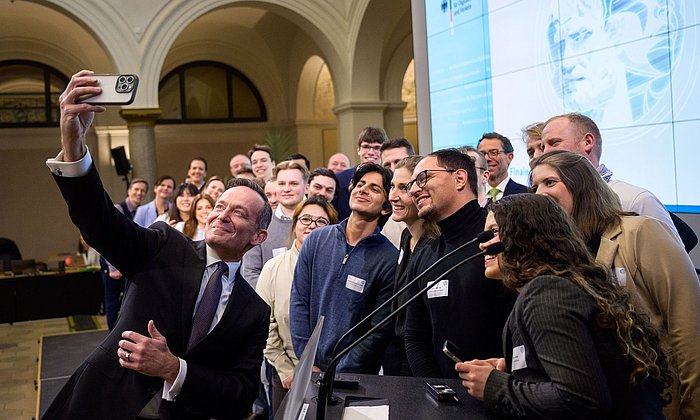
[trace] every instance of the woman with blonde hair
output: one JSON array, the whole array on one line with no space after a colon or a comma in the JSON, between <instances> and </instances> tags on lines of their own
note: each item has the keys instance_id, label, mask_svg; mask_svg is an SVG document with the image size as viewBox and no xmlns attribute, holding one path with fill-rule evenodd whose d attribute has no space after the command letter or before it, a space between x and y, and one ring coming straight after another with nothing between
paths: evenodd
<instances>
[{"instance_id":1,"label":"woman with blonde hair","mask_svg":"<svg viewBox=\"0 0 700 420\"><path fill-rule=\"evenodd\" d=\"M673 403L665 410L668 418L679 418L700 418L700 318L700 285L694 266L677 237L666 224L656 219L622 211L618 197L609 187L585 157L564 151L552 151L532 161L531 183L533 192L551 197L562 206L578 228L597 262L602 264L614 280L629 291L639 307L649 314L652 323L665 337L665 342L673 352L680 383L675 383L672 389Z\"/></svg>"}]
</instances>

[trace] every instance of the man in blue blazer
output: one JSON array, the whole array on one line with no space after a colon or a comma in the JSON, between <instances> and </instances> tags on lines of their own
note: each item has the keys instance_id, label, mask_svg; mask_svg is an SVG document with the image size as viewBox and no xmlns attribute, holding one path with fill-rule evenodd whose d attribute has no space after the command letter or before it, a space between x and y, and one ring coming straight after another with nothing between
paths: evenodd
<instances>
[{"instance_id":1,"label":"man in blue blazer","mask_svg":"<svg viewBox=\"0 0 700 420\"><path fill-rule=\"evenodd\" d=\"M96 112L103 112L105 107L75 103L79 96L101 92L92 73L84 70L73 76L60 99L62 150L57 157L47 162L68 205L70 217L88 242L128 278L121 312L114 329L71 377L43 416L49 419L133 419L139 417L210 419L242 418L247 414L257 394L257 379L268 331L270 309L239 274L240 259L247 250L265 240L271 211L263 191L252 182L236 179L219 199L207 220L204 241L193 242L164 223L155 223L152 228L141 228L117 211L104 190L85 143L85 134ZM204 311L209 314L205 321L199 322Z\"/></svg>"},{"instance_id":2,"label":"man in blue blazer","mask_svg":"<svg viewBox=\"0 0 700 420\"><path fill-rule=\"evenodd\" d=\"M489 199L485 207L488 208L489 203L497 201L503 197L509 195L527 192L528 188L524 185L518 183L510 179L508 170L514 156L514 150L510 141L507 137L495 132L483 134L482 138L478 141L477 148L487 159L489 174L490 172L488 184L490 188L487 192Z\"/></svg>"}]
</instances>

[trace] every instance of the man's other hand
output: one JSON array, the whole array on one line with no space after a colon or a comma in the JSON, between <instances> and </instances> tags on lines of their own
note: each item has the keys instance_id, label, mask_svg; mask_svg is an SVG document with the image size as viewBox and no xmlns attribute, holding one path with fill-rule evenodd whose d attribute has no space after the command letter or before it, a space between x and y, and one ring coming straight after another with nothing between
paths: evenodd
<instances>
[{"instance_id":1,"label":"man's other hand","mask_svg":"<svg viewBox=\"0 0 700 420\"><path fill-rule=\"evenodd\" d=\"M148 376L160 377L170 383L174 382L179 372L179 359L169 351L166 338L157 330L152 319L148 324L148 330L150 338L132 331L125 331L121 334L124 339L119 341L119 347L117 351L120 363L122 367L134 370Z\"/></svg>"}]
</instances>

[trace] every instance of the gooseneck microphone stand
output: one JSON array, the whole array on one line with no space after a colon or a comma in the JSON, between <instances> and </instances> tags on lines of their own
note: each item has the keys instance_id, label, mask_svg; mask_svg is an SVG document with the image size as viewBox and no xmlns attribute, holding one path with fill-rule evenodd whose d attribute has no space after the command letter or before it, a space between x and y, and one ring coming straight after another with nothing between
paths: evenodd
<instances>
[{"instance_id":1,"label":"gooseneck microphone stand","mask_svg":"<svg viewBox=\"0 0 700 420\"><path fill-rule=\"evenodd\" d=\"M396 298L423 277L440 263L463 249L475 243L484 243L494 238L494 233L490 230L482 231L473 239L461 245L437 260L412 280L406 284L399 290L364 318L342 335L336 343L330 355L336 355L339 346L343 341L347 337L375 315L378 312L386 306L393 302ZM461 262L465 263L466 261Z\"/></svg>"},{"instance_id":2,"label":"gooseneck microphone stand","mask_svg":"<svg viewBox=\"0 0 700 420\"><path fill-rule=\"evenodd\" d=\"M340 359L370 335L390 321L401 311L415 300L440 282L445 277L464 264L478 257L486 255L495 255L501 253L505 249L502 242L498 242L490 245L484 250L461 261L440 275L436 281L426 286L373 327L335 356L330 362L320 381L317 400L316 415L316 420L325 420L328 403L332 396L336 367ZM433 267L431 266L426 271Z\"/></svg>"}]
</instances>

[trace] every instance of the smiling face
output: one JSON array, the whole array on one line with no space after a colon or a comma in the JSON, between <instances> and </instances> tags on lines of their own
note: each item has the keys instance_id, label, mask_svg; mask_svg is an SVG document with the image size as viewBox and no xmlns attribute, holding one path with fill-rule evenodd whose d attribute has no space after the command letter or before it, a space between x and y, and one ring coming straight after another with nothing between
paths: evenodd
<instances>
[{"instance_id":1,"label":"smiling face","mask_svg":"<svg viewBox=\"0 0 700 420\"><path fill-rule=\"evenodd\" d=\"M208 215L212 212L213 209L211 204L208 200L204 198L200 198L195 204L195 217L199 226L203 228L206 224Z\"/></svg>"},{"instance_id":2,"label":"smiling face","mask_svg":"<svg viewBox=\"0 0 700 420\"><path fill-rule=\"evenodd\" d=\"M217 180L210 181L205 190L204 193L212 197L216 201L221 195L225 190L225 185L223 181Z\"/></svg>"},{"instance_id":3,"label":"smiling face","mask_svg":"<svg viewBox=\"0 0 700 420\"><path fill-rule=\"evenodd\" d=\"M321 175L315 175L307 187L307 196L319 196L325 199L329 202L333 200L335 193L336 184L335 180L329 177Z\"/></svg>"},{"instance_id":4,"label":"smiling face","mask_svg":"<svg viewBox=\"0 0 700 420\"><path fill-rule=\"evenodd\" d=\"M357 213L365 218L374 219L387 212L382 207L387 198L383 186L383 178L381 174L377 172L367 172L360 180L350 193L350 199L349 206L353 213Z\"/></svg>"},{"instance_id":5,"label":"smiling face","mask_svg":"<svg viewBox=\"0 0 700 420\"><path fill-rule=\"evenodd\" d=\"M502 254L491 256L487 255L484 257L485 275L486 277L492 279L503 279L503 275L501 269L500 262ZM485 230L490 230L494 232L494 238L481 244L479 248L483 250L490 245L501 241L498 231L498 225L495 219L493 212L489 211L485 223Z\"/></svg>"},{"instance_id":6,"label":"smiling face","mask_svg":"<svg viewBox=\"0 0 700 420\"><path fill-rule=\"evenodd\" d=\"M513 159L513 153L505 153L501 140L494 138L485 138L478 144L478 150L485 155L487 162L489 174L489 184L494 187L501 183L508 175L508 169L510 164ZM499 152L496 157L491 156L488 152L494 150Z\"/></svg>"},{"instance_id":7,"label":"smiling face","mask_svg":"<svg viewBox=\"0 0 700 420\"><path fill-rule=\"evenodd\" d=\"M452 214L460 208L464 204L452 199L457 190L453 173L445 172L446 168L439 166L437 157L433 156L428 156L420 161L414 170L412 175L414 180L422 171L428 170L427 175L427 181L424 187L419 187L417 182L411 186L410 192L418 210L418 215L420 218L437 222Z\"/></svg>"},{"instance_id":8,"label":"smiling face","mask_svg":"<svg viewBox=\"0 0 700 420\"><path fill-rule=\"evenodd\" d=\"M394 171L396 164L402 159L409 156L408 150L404 147L397 147L399 148L386 149L381 152L381 158L382 166L393 171Z\"/></svg>"},{"instance_id":9,"label":"smiling face","mask_svg":"<svg viewBox=\"0 0 700 420\"><path fill-rule=\"evenodd\" d=\"M373 143L362 141L360 145L357 150L358 155L360 159L360 163L379 163L380 159L380 155L381 143Z\"/></svg>"},{"instance_id":10,"label":"smiling face","mask_svg":"<svg viewBox=\"0 0 700 420\"><path fill-rule=\"evenodd\" d=\"M526 148L529 159L529 163L532 163L533 160L544 154L543 146L543 142L541 138L527 137L527 144Z\"/></svg>"},{"instance_id":11,"label":"smiling face","mask_svg":"<svg viewBox=\"0 0 700 420\"><path fill-rule=\"evenodd\" d=\"M532 188L536 194L547 196L555 200L565 211L568 215L572 214L574 205L573 200L573 196L564 183L555 168L546 164L541 164L532 169L531 177L532 179Z\"/></svg>"},{"instance_id":12,"label":"smiling face","mask_svg":"<svg viewBox=\"0 0 700 420\"><path fill-rule=\"evenodd\" d=\"M204 162L200 160L195 159L190 162L190 164L187 175L191 183L195 184L196 186L200 186L204 181L205 176L206 178L206 166Z\"/></svg>"},{"instance_id":13,"label":"smiling face","mask_svg":"<svg viewBox=\"0 0 700 420\"><path fill-rule=\"evenodd\" d=\"M239 261L245 252L253 246L258 245L266 239L268 233L263 229L258 229L256 225L258 216L263 210L265 204L262 198L252 189L242 186L227 189L221 196L208 216L205 228L205 242L213 248L224 261Z\"/></svg>"},{"instance_id":14,"label":"smiling face","mask_svg":"<svg viewBox=\"0 0 700 420\"><path fill-rule=\"evenodd\" d=\"M188 213L191 209L192 204L193 200L193 196L188 189L184 189L181 194L177 196L175 201L176 207L180 213Z\"/></svg>"},{"instance_id":15,"label":"smiling face","mask_svg":"<svg viewBox=\"0 0 700 420\"><path fill-rule=\"evenodd\" d=\"M266 151L261 150L257 150L251 154L251 166L254 173L256 177L266 180L270 179L272 176L273 169L275 165L274 161Z\"/></svg>"},{"instance_id":16,"label":"smiling face","mask_svg":"<svg viewBox=\"0 0 700 420\"><path fill-rule=\"evenodd\" d=\"M303 200L306 187L303 176L303 173L297 169L287 169L283 170L278 170L276 180L277 178L277 186L276 188L277 198L286 215L291 216L297 204L298 204Z\"/></svg>"},{"instance_id":17,"label":"smiling face","mask_svg":"<svg viewBox=\"0 0 700 420\"><path fill-rule=\"evenodd\" d=\"M407 193L405 189L406 185L411 179L413 173L404 167L402 167L395 170L393 175L389 197L392 207L392 219L397 222L402 221L406 223L410 226L418 220L418 210L412 198Z\"/></svg>"},{"instance_id":18,"label":"smiling face","mask_svg":"<svg viewBox=\"0 0 700 420\"><path fill-rule=\"evenodd\" d=\"M156 197L168 200L172 197L174 189L174 181L171 179L164 179L160 184L155 187L155 193Z\"/></svg>"},{"instance_id":19,"label":"smiling face","mask_svg":"<svg viewBox=\"0 0 700 420\"><path fill-rule=\"evenodd\" d=\"M543 154L555 150L562 150L567 151L585 156L590 159L593 146L595 141L592 134L588 135L582 135L570 121L566 116L554 119L547 123L542 132L542 140Z\"/></svg>"},{"instance_id":20,"label":"smiling face","mask_svg":"<svg viewBox=\"0 0 700 420\"><path fill-rule=\"evenodd\" d=\"M128 199L134 207L141 205L146 194L147 190L147 185L142 182L134 182L129 188L127 193Z\"/></svg>"},{"instance_id":21,"label":"smiling face","mask_svg":"<svg viewBox=\"0 0 700 420\"><path fill-rule=\"evenodd\" d=\"M310 233L318 227L316 223L312 222L305 226L301 221L302 218L309 217L314 220L321 218L325 219L325 225L330 224L328 215L323 207L313 204L304 206L295 224L295 244L297 249L301 249L301 246Z\"/></svg>"},{"instance_id":22,"label":"smiling face","mask_svg":"<svg viewBox=\"0 0 700 420\"><path fill-rule=\"evenodd\" d=\"M341 153L336 153L330 157L328 163L327 168L331 170L335 173L337 173L347 169L350 167L350 160L345 154Z\"/></svg>"},{"instance_id":23,"label":"smiling face","mask_svg":"<svg viewBox=\"0 0 700 420\"><path fill-rule=\"evenodd\" d=\"M230 161L230 172L233 177L236 177L241 170L245 168L251 168L251 163L248 157L244 155L240 154L233 157Z\"/></svg>"}]
</instances>

